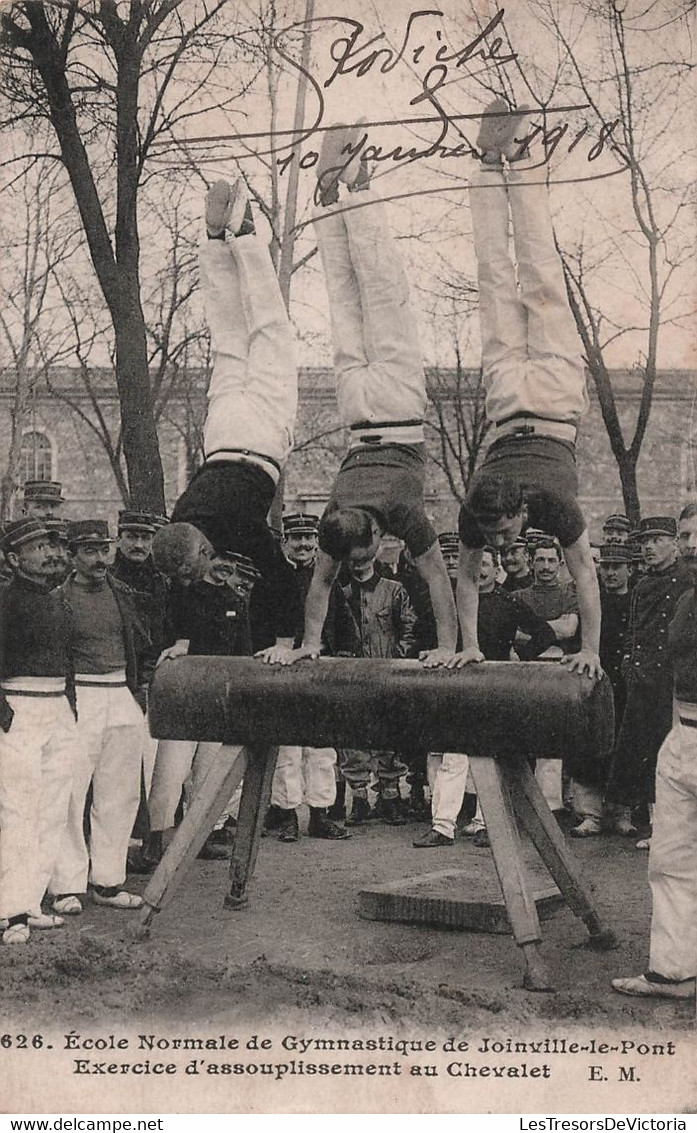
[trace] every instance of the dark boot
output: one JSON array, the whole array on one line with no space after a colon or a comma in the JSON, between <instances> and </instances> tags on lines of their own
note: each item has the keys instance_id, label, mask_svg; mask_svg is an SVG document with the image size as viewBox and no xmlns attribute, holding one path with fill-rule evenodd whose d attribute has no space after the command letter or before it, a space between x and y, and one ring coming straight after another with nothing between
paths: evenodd
<instances>
[{"instance_id":1,"label":"dark boot","mask_svg":"<svg viewBox=\"0 0 697 1133\"><path fill-rule=\"evenodd\" d=\"M281 813L283 817L278 827L278 841L286 843L294 843L299 841L299 829L297 813L295 809L282 810Z\"/></svg>"},{"instance_id":2,"label":"dark boot","mask_svg":"<svg viewBox=\"0 0 697 1133\"><path fill-rule=\"evenodd\" d=\"M212 835L209 835L198 853L197 857L202 860L226 860L230 855L230 851L229 847L221 844L213 839Z\"/></svg>"},{"instance_id":3,"label":"dark boot","mask_svg":"<svg viewBox=\"0 0 697 1133\"><path fill-rule=\"evenodd\" d=\"M343 821L346 816L345 798L346 794L346 783L343 779L336 782L336 797L334 802L328 809L327 813L329 818L335 821Z\"/></svg>"},{"instance_id":4,"label":"dark boot","mask_svg":"<svg viewBox=\"0 0 697 1133\"><path fill-rule=\"evenodd\" d=\"M308 836L330 840L344 840L352 835L341 825L331 819L328 814L326 808L311 808L308 829Z\"/></svg>"},{"instance_id":5,"label":"dark boot","mask_svg":"<svg viewBox=\"0 0 697 1133\"><path fill-rule=\"evenodd\" d=\"M127 863L127 872L137 874L148 874L153 872L159 863L163 855L163 831L152 831L143 841L141 849L129 855Z\"/></svg>"},{"instance_id":6,"label":"dark boot","mask_svg":"<svg viewBox=\"0 0 697 1133\"><path fill-rule=\"evenodd\" d=\"M274 804L271 804L267 811L264 825L264 829L269 832L278 830L282 824L287 812Z\"/></svg>"},{"instance_id":7,"label":"dark boot","mask_svg":"<svg viewBox=\"0 0 697 1133\"><path fill-rule=\"evenodd\" d=\"M385 797L383 794L380 801L380 819L387 824L394 826L406 825L407 820L402 811L401 800L399 797Z\"/></svg>"},{"instance_id":8,"label":"dark boot","mask_svg":"<svg viewBox=\"0 0 697 1133\"><path fill-rule=\"evenodd\" d=\"M237 827L237 820L230 815L226 820L222 827L213 831L209 837L209 841L225 846L231 846L235 838Z\"/></svg>"},{"instance_id":9,"label":"dark boot","mask_svg":"<svg viewBox=\"0 0 697 1133\"><path fill-rule=\"evenodd\" d=\"M371 817L371 810L370 805L366 797L354 795L352 802L351 812L346 821L346 826L357 826L366 823Z\"/></svg>"}]
</instances>

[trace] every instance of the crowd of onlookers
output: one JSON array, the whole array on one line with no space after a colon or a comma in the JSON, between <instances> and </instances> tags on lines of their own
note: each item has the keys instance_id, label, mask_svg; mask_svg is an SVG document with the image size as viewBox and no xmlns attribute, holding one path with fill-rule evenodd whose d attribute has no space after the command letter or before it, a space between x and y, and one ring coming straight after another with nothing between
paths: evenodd
<instances>
[{"instance_id":1,"label":"crowd of onlookers","mask_svg":"<svg viewBox=\"0 0 697 1133\"><path fill-rule=\"evenodd\" d=\"M202 577L170 582L153 562L152 543L166 518L137 510L120 511L115 539L103 520L64 521L61 485L37 481L25 484L22 517L4 524L1 541L4 557L0 604L0 909L6 943L23 943L33 928L53 928L80 912L88 889L97 903L119 909L138 909L142 900L126 887L127 873L148 873L159 863L171 831L215 760L218 743L152 740L147 725L148 686L158 659L194 654L247 656L269 645L260 573L249 558L233 552L209 555ZM551 808L575 838L613 832L633 838L640 848L649 844L656 757L672 719L672 677L665 636L679 596L693 584L681 558L697 556L697 505L688 505L678 518L646 517L634 531L625 515L609 515L603 527L603 542L593 547L600 584L602 615L600 656L615 697L616 740L611 759L567 774L563 761L547 759L544 751L525 751ZM469 785L465 736L462 752L364 751L282 747L279 754L265 830L285 844L298 841L300 805L309 806L308 835L319 839L347 840L352 828L374 820L396 826L415 821L426 824L412 844L423 849L452 846L457 836L488 845L485 818ZM501 553L485 547L479 581L478 637L485 660L555 661L579 647L579 608L559 544L543 532L529 529ZM435 623L426 586L398 541L387 539L378 553L344 567L332 590L323 638L323 652L337 656L416 658L435 644ZM297 580L300 612L309 587L318 545L318 516L294 512L283 517L282 547ZM204 858L226 858L235 836L234 797L200 852ZM458 535L447 531L438 538L454 592L458 573ZM302 613L298 613L297 642L303 638Z\"/></svg>"}]
</instances>

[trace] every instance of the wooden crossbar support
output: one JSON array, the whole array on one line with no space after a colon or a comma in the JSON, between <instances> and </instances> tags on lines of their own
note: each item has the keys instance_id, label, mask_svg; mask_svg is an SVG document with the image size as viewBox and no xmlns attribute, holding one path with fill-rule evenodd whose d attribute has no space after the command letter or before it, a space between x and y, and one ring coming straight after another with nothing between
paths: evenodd
<instances>
[{"instance_id":1,"label":"wooden crossbar support","mask_svg":"<svg viewBox=\"0 0 697 1133\"><path fill-rule=\"evenodd\" d=\"M486 663L456 671L426 670L416 662L330 659L288 667L269 667L248 658L194 657L163 664L157 671L151 695L151 730L158 738L220 740L225 744L146 890L139 931L148 932L153 913L165 906L244 774L244 784L225 906L236 909L247 905L247 888L254 869L279 743L373 749L464 751L470 754L473 777L489 832L494 861L515 938L525 957L527 988L549 990L550 981L540 953L541 931L521 851L518 823L525 829L572 910L583 919L596 946L614 947L614 936L602 928L599 914L530 771L526 756L536 750L583 765L604 758L613 741L612 693L607 678L595 682L549 664ZM246 751L227 746L244 743Z\"/></svg>"}]
</instances>

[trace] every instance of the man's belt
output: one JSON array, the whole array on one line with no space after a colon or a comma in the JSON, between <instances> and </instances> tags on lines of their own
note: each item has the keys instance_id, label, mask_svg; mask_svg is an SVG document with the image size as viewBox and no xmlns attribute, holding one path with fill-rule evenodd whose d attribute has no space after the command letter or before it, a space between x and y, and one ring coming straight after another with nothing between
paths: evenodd
<instances>
[{"instance_id":1,"label":"man's belt","mask_svg":"<svg viewBox=\"0 0 697 1133\"><path fill-rule=\"evenodd\" d=\"M6 696L14 696L36 698L47 698L64 697L66 694L64 683L62 688L48 689L15 687L10 683L2 683L2 689Z\"/></svg>"},{"instance_id":2,"label":"man's belt","mask_svg":"<svg viewBox=\"0 0 697 1133\"><path fill-rule=\"evenodd\" d=\"M679 716L680 723L684 726L697 729L697 719L692 718L688 717Z\"/></svg>"},{"instance_id":3,"label":"man's belt","mask_svg":"<svg viewBox=\"0 0 697 1133\"><path fill-rule=\"evenodd\" d=\"M575 443L577 434L577 427L569 422L519 414L496 422L494 440L510 435L522 438L532 436L546 437Z\"/></svg>"},{"instance_id":4,"label":"man's belt","mask_svg":"<svg viewBox=\"0 0 697 1133\"><path fill-rule=\"evenodd\" d=\"M349 449L365 446L388 444L418 444L424 442L424 424L421 418L396 421L386 421L378 422L364 421L355 423L350 426Z\"/></svg>"},{"instance_id":5,"label":"man's belt","mask_svg":"<svg viewBox=\"0 0 697 1133\"><path fill-rule=\"evenodd\" d=\"M126 675L124 669L103 674L76 674L75 679L75 687L114 688L127 687Z\"/></svg>"},{"instance_id":6,"label":"man's belt","mask_svg":"<svg viewBox=\"0 0 697 1133\"><path fill-rule=\"evenodd\" d=\"M224 462L235 463L246 463L261 468L277 483L280 477L281 467L277 461L269 456L252 450L240 448L221 448L205 455L203 467L209 464Z\"/></svg>"}]
</instances>

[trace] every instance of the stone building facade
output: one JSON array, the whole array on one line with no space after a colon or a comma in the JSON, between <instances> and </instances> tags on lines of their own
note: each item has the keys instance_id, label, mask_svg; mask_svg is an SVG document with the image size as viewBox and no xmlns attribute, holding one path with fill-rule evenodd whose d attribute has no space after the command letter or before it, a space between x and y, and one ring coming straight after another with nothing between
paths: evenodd
<instances>
[{"instance_id":1,"label":"stone building facade","mask_svg":"<svg viewBox=\"0 0 697 1133\"><path fill-rule=\"evenodd\" d=\"M123 503L104 447L91 426L97 424L97 409L112 437L118 436L118 402L114 379L108 370L95 371L91 378L92 401L77 372L65 368L35 383L30 413L25 421L21 478L59 479L63 483L68 517L97 516L113 520ZM642 514L675 514L686 499L697 498L697 374L693 371L670 371L659 374L649 423L639 462L638 477ZM320 367L301 370L296 450L289 461L285 481L285 508L321 512L345 447L345 435L337 421L331 372ZM162 411L158 428L169 510L185 485L197 455L197 443L205 410L205 375L197 371L185 378ZM582 426L578 450L582 505L588 518L592 538L599 538L603 516L623 509L620 479L591 385L592 407ZM431 458L427 478L427 506L438 530L455 527L459 504L437 462L440 448L435 427L428 429ZM615 372L613 380L622 427L632 431L639 407L640 382L629 372ZM0 386L0 453L8 452L12 405L11 375ZM447 418L448 374L429 375L434 396L445 399Z\"/></svg>"}]
</instances>

